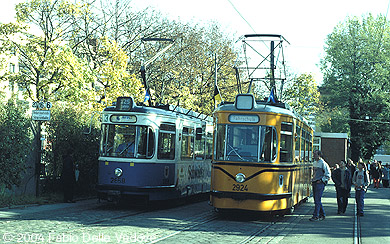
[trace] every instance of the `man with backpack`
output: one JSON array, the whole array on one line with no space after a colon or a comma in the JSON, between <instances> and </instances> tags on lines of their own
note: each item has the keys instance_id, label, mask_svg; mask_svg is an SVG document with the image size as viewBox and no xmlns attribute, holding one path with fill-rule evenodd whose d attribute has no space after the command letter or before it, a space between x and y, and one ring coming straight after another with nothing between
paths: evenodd
<instances>
[{"instance_id":1,"label":"man with backpack","mask_svg":"<svg viewBox=\"0 0 390 244\"><path fill-rule=\"evenodd\" d=\"M331 172L328 164L323 160L321 151L315 150L313 153L314 160L313 165L313 176L311 181L312 183L313 195L315 207L312 218L308 219L311 221L317 221L324 220L326 215L321 202L322 195L326 184L327 184L331 176Z\"/></svg>"},{"instance_id":2,"label":"man with backpack","mask_svg":"<svg viewBox=\"0 0 390 244\"><path fill-rule=\"evenodd\" d=\"M357 211L356 215L360 216L364 216L364 202L365 194L369 185L369 176L365 165L361 159L360 158L358 165L358 170L355 171L352 180L353 185L354 183L355 189L355 196L357 207Z\"/></svg>"}]
</instances>

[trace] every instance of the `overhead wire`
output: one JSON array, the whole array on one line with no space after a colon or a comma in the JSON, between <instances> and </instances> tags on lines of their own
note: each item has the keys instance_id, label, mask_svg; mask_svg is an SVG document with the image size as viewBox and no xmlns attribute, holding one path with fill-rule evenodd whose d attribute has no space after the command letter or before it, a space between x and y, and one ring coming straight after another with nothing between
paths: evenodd
<instances>
[{"instance_id":1,"label":"overhead wire","mask_svg":"<svg viewBox=\"0 0 390 244\"><path fill-rule=\"evenodd\" d=\"M228 0L228 1L234 9L240 16L248 25L252 30L255 34L256 32L252 26L250 24L243 16L234 5L230 0Z\"/></svg>"}]
</instances>

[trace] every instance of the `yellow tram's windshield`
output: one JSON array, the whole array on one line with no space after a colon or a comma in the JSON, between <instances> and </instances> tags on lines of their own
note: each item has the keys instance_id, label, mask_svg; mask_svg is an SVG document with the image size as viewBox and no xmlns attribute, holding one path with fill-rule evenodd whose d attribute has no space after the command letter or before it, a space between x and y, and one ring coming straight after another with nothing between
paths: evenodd
<instances>
[{"instance_id":1,"label":"yellow tram's windshield","mask_svg":"<svg viewBox=\"0 0 390 244\"><path fill-rule=\"evenodd\" d=\"M101 156L108 156L130 158L148 158L154 155L154 136L153 132L151 128L146 126L126 125L103 124L102 129L102 138L100 152Z\"/></svg>"},{"instance_id":2,"label":"yellow tram's windshield","mask_svg":"<svg viewBox=\"0 0 390 244\"><path fill-rule=\"evenodd\" d=\"M220 161L233 161L256 162L271 162L277 159L277 137L276 130L273 126L245 125L219 124L217 127L216 140L216 151L215 160Z\"/></svg>"}]
</instances>

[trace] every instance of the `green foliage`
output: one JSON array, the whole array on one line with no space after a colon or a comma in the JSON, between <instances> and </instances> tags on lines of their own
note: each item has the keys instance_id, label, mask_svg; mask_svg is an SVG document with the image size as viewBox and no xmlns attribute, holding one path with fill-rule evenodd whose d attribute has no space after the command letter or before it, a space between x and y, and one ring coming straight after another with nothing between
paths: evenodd
<instances>
[{"instance_id":1,"label":"green foliage","mask_svg":"<svg viewBox=\"0 0 390 244\"><path fill-rule=\"evenodd\" d=\"M348 119L346 116L347 112L348 114L348 109L344 108L334 107L330 107L324 104L323 109L321 109L316 115L316 119L315 119L318 130L316 131L320 131L334 133L349 133Z\"/></svg>"},{"instance_id":2,"label":"green foliage","mask_svg":"<svg viewBox=\"0 0 390 244\"><path fill-rule=\"evenodd\" d=\"M14 50L18 53L19 59L19 72L15 73L7 72L3 78L17 83L19 87L23 89L25 97L34 101L38 101L43 99L47 101L57 101L72 96L85 100L85 96L82 95L83 88L85 88L85 83L91 79L84 71L83 64L64 43L66 37L69 31L70 21L73 17L75 12L75 5L71 4L66 1L32 0L16 5L17 23L13 23L0 25L0 34L3 41L3 50Z\"/></svg>"},{"instance_id":3,"label":"green foliage","mask_svg":"<svg viewBox=\"0 0 390 244\"><path fill-rule=\"evenodd\" d=\"M11 99L5 104L0 104L0 152L1 150L0 159L0 185L3 185L7 188L11 189L13 185L20 185L22 175L25 169L27 156L30 151L31 139L30 120L26 117L24 109L16 105L15 99Z\"/></svg>"},{"instance_id":4,"label":"green foliage","mask_svg":"<svg viewBox=\"0 0 390 244\"><path fill-rule=\"evenodd\" d=\"M165 54L153 62L147 70L148 85L152 90L152 97L156 103L162 103L179 104L183 107L207 114L211 114L214 108L213 99L214 92L215 54L217 55L217 66L218 84L222 98L226 101L232 101L237 93L235 85L236 81L233 66L238 54L235 52L233 39L226 36L217 24L212 23L207 27L193 26L176 23L169 23L173 26L167 30L167 35L173 37L175 44ZM147 61L152 58L156 53L167 45L166 43L145 43L145 52L143 55Z\"/></svg>"},{"instance_id":5,"label":"green foliage","mask_svg":"<svg viewBox=\"0 0 390 244\"><path fill-rule=\"evenodd\" d=\"M62 166L62 157L68 150L72 151L75 163L79 165L80 175L80 185L83 191L91 190L91 187L96 183L97 175L97 165L99 141L100 131L97 125L97 116L94 116L91 122L91 114L87 114L82 110L64 106L56 106L52 108L51 119L46 127L48 145L44 153L44 161L46 165L46 172L49 177L55 178L61 174ZM89 130L90 123L92 125L90 134L84 133Z\"/></svg>"},{"instance_id":6,"label":"green foliage","mask_svg":"<svg viewBox=\"0 0 390 244\"><path fill-rule=\"evenodd\" d=\"M95 77L91 82L90 88L84 89L90 97L85 101L93 105L94 110L101 110L105 107L110 105L115 102L117 97L122 96L133 96L138 101L142 101L144 97L142 82L133 74L132 76L127 69L127 63L128 57L124 51L120 49L116 42L104 37L95 41L98 46L95 53L93 53L90 60L86 62L85 68L87 69L88 73ZM98 103L94 102L97 96L99 99ZM71 89L77 91L81 89Z\"/></svg>"},{"instance_id":7,"label":"green foliage","mask_svg":"<svg viewBox=\"0 0 390 244\"><path fill-rule=\"evenodd\" d=\"M283 97L285 102L286 102L293 108L301 115L305 117L311 116L317 114L321 107L319 97L320 99L320 94L318 90L317 84L312 75L310 74L301 74L290 81L287 86L283 91Z\"/></svg>"},{"instance_id":8,"label":"green foliage","mask_svg":"<svg viewBox=\"0 0 390 244\"><path fill-rule=\"evenodd\" d=\"M322 69L325 74L324 81L321 91L324 95L323 102L333 109L344 112L350 131L352 155L352 159L356 160L360 157L367 159L371 158L375 151L389 136L389 125L383 122L389 121L390 117L389 109L390 101L388 94L390 86L388 81L390 66L390 48L389 24L383 16L379 16L375 18L371 15L369 15L360 19L356 17L348 18L344 23L340 23L327 38L325 51L326 55L322 63Z\"/></svg>"}]
</instances>

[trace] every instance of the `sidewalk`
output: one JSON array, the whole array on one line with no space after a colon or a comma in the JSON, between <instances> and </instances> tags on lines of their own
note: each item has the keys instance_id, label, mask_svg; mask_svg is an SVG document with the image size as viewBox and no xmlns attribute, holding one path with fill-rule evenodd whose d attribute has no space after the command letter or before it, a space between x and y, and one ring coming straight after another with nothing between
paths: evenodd
<instances>
[{"instance_id":1,"label":"sidewalk","mask_svg":"<svg viewBox=\"0 0 390 244\"><path fill-rule=\"evenodd\" d=\"M20 215L35 213L45 211L57 211L63 209L69 208L73 208L76 206L80 207L81 206L89 207L98 205L97 199L86 199L84 200L80 200L74 203L62 203L44 204L40 205L36 204L16 206L14 206L11 208L6 207L2 208L0 208L0 220L5 219L14 218Z\"/></svg>"},{"instance_id":2,"label":"sidewalk","mask_svg":"<svg viewBox=\"0 0 390 244\"><path fill-rule=\"evenodd\" d=\"M355 214L355 193L353 189L351 192L351 198L349 198L349 203L345 215L337 215L337 208L336 193L333 182L330 182L326 187L322 200L323 205L326 213L326 219L318 222L312 222L308 220L312 215L314 207L313 199L311 197L308 202L302 205L303 208L298 208L296 214L302 215L301 219L293 228L279 243L302 243L306 244L321 243L330 244L335 243L339 244L350 243L390 243L390 188L385 188L375 189L371 186L366 194L365 203L365 216L357 218ZM361 233L361 238L359 241L359 236L354 233Z\"/></svg>"},{"instance_id":3,"label":"sidewalk","mask_svg":"<svg viewBox=\"0 0 390 244\"><path fill-rule=\"evenodd\" d=\"M360 218L361 238L363 243L390 243L390 188L383 188L375 189L371 186L366 194L365 205L365 216Z\"/></svg>"}]
</instances>

